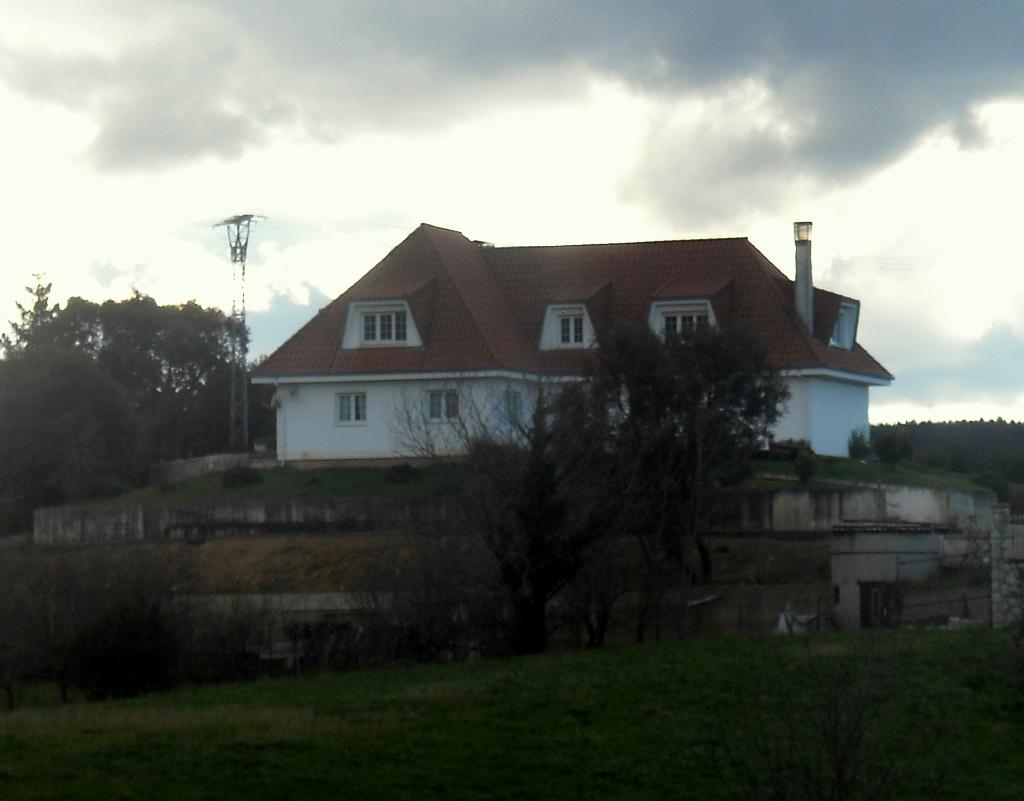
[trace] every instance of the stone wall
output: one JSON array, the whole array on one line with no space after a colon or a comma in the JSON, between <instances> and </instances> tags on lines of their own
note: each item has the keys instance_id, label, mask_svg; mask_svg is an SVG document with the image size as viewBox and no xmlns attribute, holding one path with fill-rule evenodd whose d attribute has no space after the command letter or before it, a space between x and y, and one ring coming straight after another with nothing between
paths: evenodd
<instances>
[{"instance_id":1,"label":"stone wall","mask_svg":"<svg viewBox=\"0 0 1024 801\"><path fill-rule=\"evenodd\" d=\"M38 545L77 545L203 539L289 533L337 533L403 530L440 526L451 520L453 513L444 498L398 502L387 498L360 498L324 502L294 501L250 503L208 503L153 505L132 504L86 505L39 509L35 511L32 543Z\"/></svg>"},{"instance_id":2,"label":"stone wall","mask_svg":"<svg viewBox=\"0 0 1024 801\"><path fill-rule=\"evenodd\" d=\"M999 504L993 508L993 525L990 543L991 548L992 620L993 626L1001 626L1020 620L1024 613L1024 516L1011 517L1007 505Z\"/></svg>"},{"instance_id":3,"label":"stone wall","mask_svg":"<svg viewBox=\"0 0 1024 801\"><path fill-rule=\"evenodd\" d=\"M851 487L824 490L799 488L727 493L722 495L718 511L711 521L712 528L719 531L808 531L829 532L836 525L849 522L895 522L926 523L961 529L966 538L975 533L985 536L992 524L991 511L996 496L988 491L968 491L880 485L873 487Z\"/></svg>"},{"instance_id":4,"label":"stone wall","mask_svg":"<svg viewBox=\"0 0 1024 801\"><path fill-rule=\"evenodd\" d=\"M222 454L210 454L189 459L183 459L160 463L151 466L149 471L151 484L173 483L207 474L222 472L240 465L245 465L260 469L267 469L278 466L275 458L242 453L226 453Z\"/></svg>"}]
</instances>

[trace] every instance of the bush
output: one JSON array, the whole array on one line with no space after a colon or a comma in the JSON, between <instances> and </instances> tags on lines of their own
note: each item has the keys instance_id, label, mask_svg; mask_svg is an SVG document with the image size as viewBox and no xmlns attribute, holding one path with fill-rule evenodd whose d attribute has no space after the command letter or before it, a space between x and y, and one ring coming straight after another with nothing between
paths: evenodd
<instances>
[{"instance_id":1,"label":"bush","mask_svg":"<svg viewBox=\"0 0 1024 801\"><path fill-rule=\"evenodd\" d=\"M909 460L913 454L909 433L903 429L897 429L882 434L873 441L873 448L882 464L893 465Z\"/></svg>"},{"instance_id":2,"label":"bush","mask_svg":"<svg viewBox=\"0 0 1024 801\"><path fill-rule=\"evenodd\" d=\"M262 483L263 477L260 471L246 465L237 465L223 472L222 481L222 487L225 489L237 488Z\"/></svg>"},{"instance_id":3,"label":"bush","mask_svg":"<svg viewBox=\"0 0 1024 801\"><path fill-rule=\"evenodd\" d=\"M851 435L848 446L849 457L855 459L869 459L872 453L870 444L865 434L861 431L854 431Z\"/></svg>"},{"instance_id":4,"label":"bush","mask_svg":"<svg viewBox=\"0 0 1024 801\"><path fill-rule=\"evenodd\" d=\"M795 462L796 473L801 483L807 483L815 475L817 468L817 462L814 452L807 450L801 450L797 456Z\"/></svg>"},{"instance_id":5,"label":"bush","mask_svg":"<svg viewBox=\"0 0 1024 801\"><path fill-rule=\"evenodd\" d=\"M384 480L387 483L410 483L417 480L421 477L421 473L408 463L404 462L399 464L391 466L385 471Z\"/></svg>"},{"instance_id":6,"label":"bush","mask_svg":"<svg viewBox=\"0 0 1024 801\"><path fill-rule=\"evenodd\" d=\"M137 604L124 599L108 609L91 624L80 631L70 646L68 661L71 684L82 690L91 698L130 697L145 692L170 688L174 684L179 646L178 635L159 603L141 600Z\"/></svg>"}]
</instances>

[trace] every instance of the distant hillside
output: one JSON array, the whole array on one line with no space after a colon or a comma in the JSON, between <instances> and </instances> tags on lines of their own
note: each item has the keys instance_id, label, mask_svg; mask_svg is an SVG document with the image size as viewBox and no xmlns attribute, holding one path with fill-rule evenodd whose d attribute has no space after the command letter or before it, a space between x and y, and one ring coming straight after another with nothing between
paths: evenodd
<instances>
[{"instance_id":1,"label":"distant hillside","mask_svg":"<svg viewBox=\"0 0 1024 801\"><path fill-rule=\"evenodd\" d=\"M905 433L910 439L914 460L963 472L984 469L1012 470L1016 475L1011 480L1024 481L1024 423L999 421L915 422L872 426L872 441L896 430Z\"/></svg>"},{"instance_id":2,"label":"distant hillside","mask_svg":"<svg viewBox=\"0 0 1024 801\"><path fill-rule=\"evenodd\" d=\"M886 438L899 437L909 443L910 458L914 462L970 475L975 481L996 491L1002 500L1007 501L1018 511L1024 511L1024 423L1006 421L999 419L991 421L919 422L872 426L872 443L875 447Z\"/></svg>"}]
</instances>

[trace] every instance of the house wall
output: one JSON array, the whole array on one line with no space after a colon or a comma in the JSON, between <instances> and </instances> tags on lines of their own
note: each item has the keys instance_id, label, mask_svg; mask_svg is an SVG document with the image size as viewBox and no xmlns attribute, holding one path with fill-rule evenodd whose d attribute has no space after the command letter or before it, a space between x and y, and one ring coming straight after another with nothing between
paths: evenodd
<instances>
[{"instance_id":1,"label":"house wall","mask_svg":"<svg viewBox=\"0 0 1024 801\"><path fill-rule=\"evenodd\" d=\"M784 414L774 429L776 440L801 439L809 441L815 453L830 456L847 456L850 437L854 431L868 432L868 409L869 405L868 386L824 377L789 376L784 379L791 396Z\"/></svg>"},{"instance_id":2,"label":"house wall","mask_svg":"<svg viewBox=\"0 0 1024 801\"><path fill-rule=\"evenodd\" d=\"M862 581L896 582L924 578L936 571L941 563L939 534L934 533L859 532L844 534L834 534L832 538L831 575L835 594L833 598L833 615L840 628L860 629L860 586Z\"/></svg>"},{"instance_id":3,"label":"house wall","mask_svg":"<svg viewBox=\"0 0 1024 801\"><path fill-rule=\"evenodd\" d=\"M280 461L385 458L422 453L423 449L409 445L409 439L428 440L438 452L456 451L464 438L455 427L444 421L429 421L427 413L427 393L432 390L454 390L458 392L460 413L465 425L474 426L488 420L495 431L508 426L503 404L506 390L520 391L523 413L527 415L535 389L529 382L487 378L450 381L445 380L311 383L281 386L278 390L277 429L277 456ZM339 393L366 393L366 421L340 424L337 420L336 398Z\"/></svg>"}]
</instances>

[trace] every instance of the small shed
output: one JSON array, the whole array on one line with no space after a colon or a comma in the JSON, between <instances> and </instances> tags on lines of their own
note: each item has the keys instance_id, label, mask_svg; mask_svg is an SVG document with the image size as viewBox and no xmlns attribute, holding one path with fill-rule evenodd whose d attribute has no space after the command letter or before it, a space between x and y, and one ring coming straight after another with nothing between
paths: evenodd
<instances>
[{"instance_id":1,"label":"small shed","mask_svg":"<svg viewBox=\"0 0 1024 801\"><path fill-rule=\"evenodd\" d=\"M905 582L926 579L938 571L942 564L942 537L954 530L933 524L896 522L890 523L869 522L865 523L844 523L833 527L831 541L831 572L833 592L833 615L837 626L846 629L872 628L898 625L901 621L903 604L902 591Z\"/></svg>"}]
</instances>

